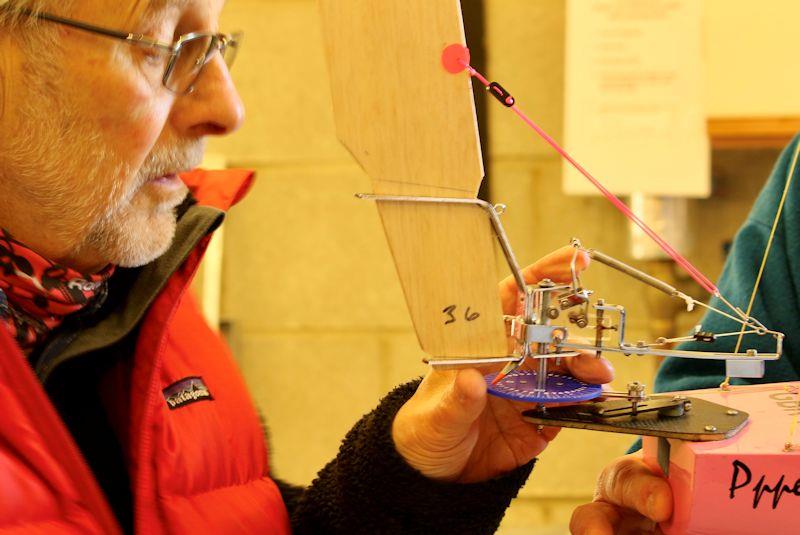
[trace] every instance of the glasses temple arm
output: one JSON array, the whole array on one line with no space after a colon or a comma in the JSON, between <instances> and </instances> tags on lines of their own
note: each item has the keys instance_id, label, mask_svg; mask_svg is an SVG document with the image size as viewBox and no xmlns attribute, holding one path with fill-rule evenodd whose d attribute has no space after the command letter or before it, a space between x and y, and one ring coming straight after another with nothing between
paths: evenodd
<instances>
[{"instance_id":1,"label":"glasses temple arm","mask_svg":"<svg viewBox=\"0 0 800 535\"><path fill-rule=\"evenodd\" d=\"M113 30L96 26L82 22L64 18L47 13L39 12L34 12L28 9L22 8L20 13L36 18L90 32L135 43L162 49L170 51L174 51L175 45L148 38L140 34L135 34Z\"/></svg>"}]
</instances>

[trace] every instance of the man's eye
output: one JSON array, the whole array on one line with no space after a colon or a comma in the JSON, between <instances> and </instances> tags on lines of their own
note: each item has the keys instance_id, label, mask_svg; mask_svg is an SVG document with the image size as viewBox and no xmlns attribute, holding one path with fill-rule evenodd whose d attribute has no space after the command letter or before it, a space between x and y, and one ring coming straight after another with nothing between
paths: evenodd
<instances>
[{"instance_id":1,"label":"man's eye","mask_svg":"<svg viewBox=\"0 0 800 535\"><path fill-rule=\"evenodd\" d=\"M159 50L152 48L143 48L143 55L147 63L156 66L163 65L165 60L165 56L163 52Z\"/></svg>"}]
</instances>

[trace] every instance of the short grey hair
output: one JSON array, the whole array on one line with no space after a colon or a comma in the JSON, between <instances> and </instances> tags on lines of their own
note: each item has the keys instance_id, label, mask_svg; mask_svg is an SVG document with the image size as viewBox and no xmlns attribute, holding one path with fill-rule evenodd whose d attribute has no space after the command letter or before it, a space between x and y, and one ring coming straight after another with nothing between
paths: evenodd
<instances>
[{"instance_id":1,"label":"short grey hair","mask_svg":"<svg viewBox=\"0 0 800 535\"><path fill-rule=\"evenodd\" d=\"M39 19L25 14L23 10L35 13L51 9L56 0L0 0L0 32L6 32L13 31L22 51L30 65L26 73L30 75L43 69L53 69L59 44L55 28L46 27ZM3 116L5 101L5 74L0 68L0 116ZM68 14L73 4L73 0L59 0L58 14Z\"/></svg>"},{"instance_id":2,"label":"short grey hair","mask_svg":"<svg viewBox=\"0 0 800 535\"><path fill-rule=\"evenodd\" d=\"M22 18L19 14L19 10L26 9L33 11L39 11L43 9L44 0L0 0L0 26L9 26L18 24Z\"/></svg>"},{"instance_id":3,"label":"short grey hair","mask_svg":"<svg viewBox=\"0 0 800 535\"><path fill-rule=\"evenodd\" d=\"M0 27L9 27L21 25L30 26L36 26L39 22L36 18L27 16L20 13L23 10L34 12L44 11L56 2L52 0L0 0ZM65 6L69 7L72 3L72 0L67 0L64 2L58 2L61 7L59 11L63 12Z\"/></svg>"},{"instance_id":4,"label":"short grey hair","mask_svg":"<svg viewBox=\"0 0 800 535\"><path fill-rule=\"evenodd\" d=\"M15 30L24 51L35 51L37 55L50 50L57 45L57 33L52 25L42 24L41 20L26 13L35 13L52 10L54 6L59 5L56 14L63 15L69 15L74 4L74 0L17 0L0 0L0 31Z\"/></svg>"}]
</instances>

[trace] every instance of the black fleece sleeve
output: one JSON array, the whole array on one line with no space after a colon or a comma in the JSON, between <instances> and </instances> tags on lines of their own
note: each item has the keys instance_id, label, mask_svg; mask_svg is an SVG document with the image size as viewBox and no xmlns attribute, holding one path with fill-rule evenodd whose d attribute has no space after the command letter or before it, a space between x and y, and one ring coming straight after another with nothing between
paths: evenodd
<instances>
[{"instance_id":1,"label":"black fleece sleeve","mask_svg":"<svg viewBox=\"0 0 800 535\"><path fill-rule=\"evenodd\" d=\"M406 464L396 451L391 436L391 427L396 413L416 390L419 380L399 387L386 396L375 410L363 417L345 437L337 457L321 470L309 488L303 489L282 482L278 483L290 513L293 531L298 534L325 533L413 534L420 533L492 533L497 529L506 509L531 472L534 460L505 475L485 482L466 484L438 482L427 478Z\"/></svg>"}]
</instances>

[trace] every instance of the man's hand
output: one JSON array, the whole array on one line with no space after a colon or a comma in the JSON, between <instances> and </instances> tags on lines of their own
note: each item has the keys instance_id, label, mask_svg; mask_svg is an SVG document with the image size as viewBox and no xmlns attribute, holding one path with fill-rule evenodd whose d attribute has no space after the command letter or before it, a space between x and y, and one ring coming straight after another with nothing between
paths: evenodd
<instances>
[{"instance_id":1,"label":"man's hand","mask_svg":"<svg viewBox=\"0 0 800 535\"><path fill-rule=\"evenodd\" d=\"M656 524L667 520L672 516L673 504L671 489L666 479L654 474L641 459L640 454L632 454L615 460L603 470L598 480L594 501L579 507L574 511L570 525L571 533L575 535L600 535L661 533Z\"/></svg>"},{"instance_id":2,"label":"man's hand","mask_svg":"<svg viewBox=\"0 0 800 535\"><path fill-rule=\"evenodd\" d=\"M558 433L558 428L541 428L522 420L520 413L531 406L488 395L483 374L474 368L454 371L429 371L415 394L399 411L393 424L392 434L397 451L410 465L428 477L444 481L473 482L486 480L512 470L528 462L541 452ZM546 277L560 283L571 279L570 265L575 248L564 247L522 270L527 283L534 283ZM613 371L608 361L589 355L562 359L562 365L557 369L590 383L607 383L613 379ZM504 313L515 314L519 300L515 279L510 277L499 284ZM588 263L588 256L580 254L576 263L577 269L584 269Z\"/></svg>"}]
</instances>

